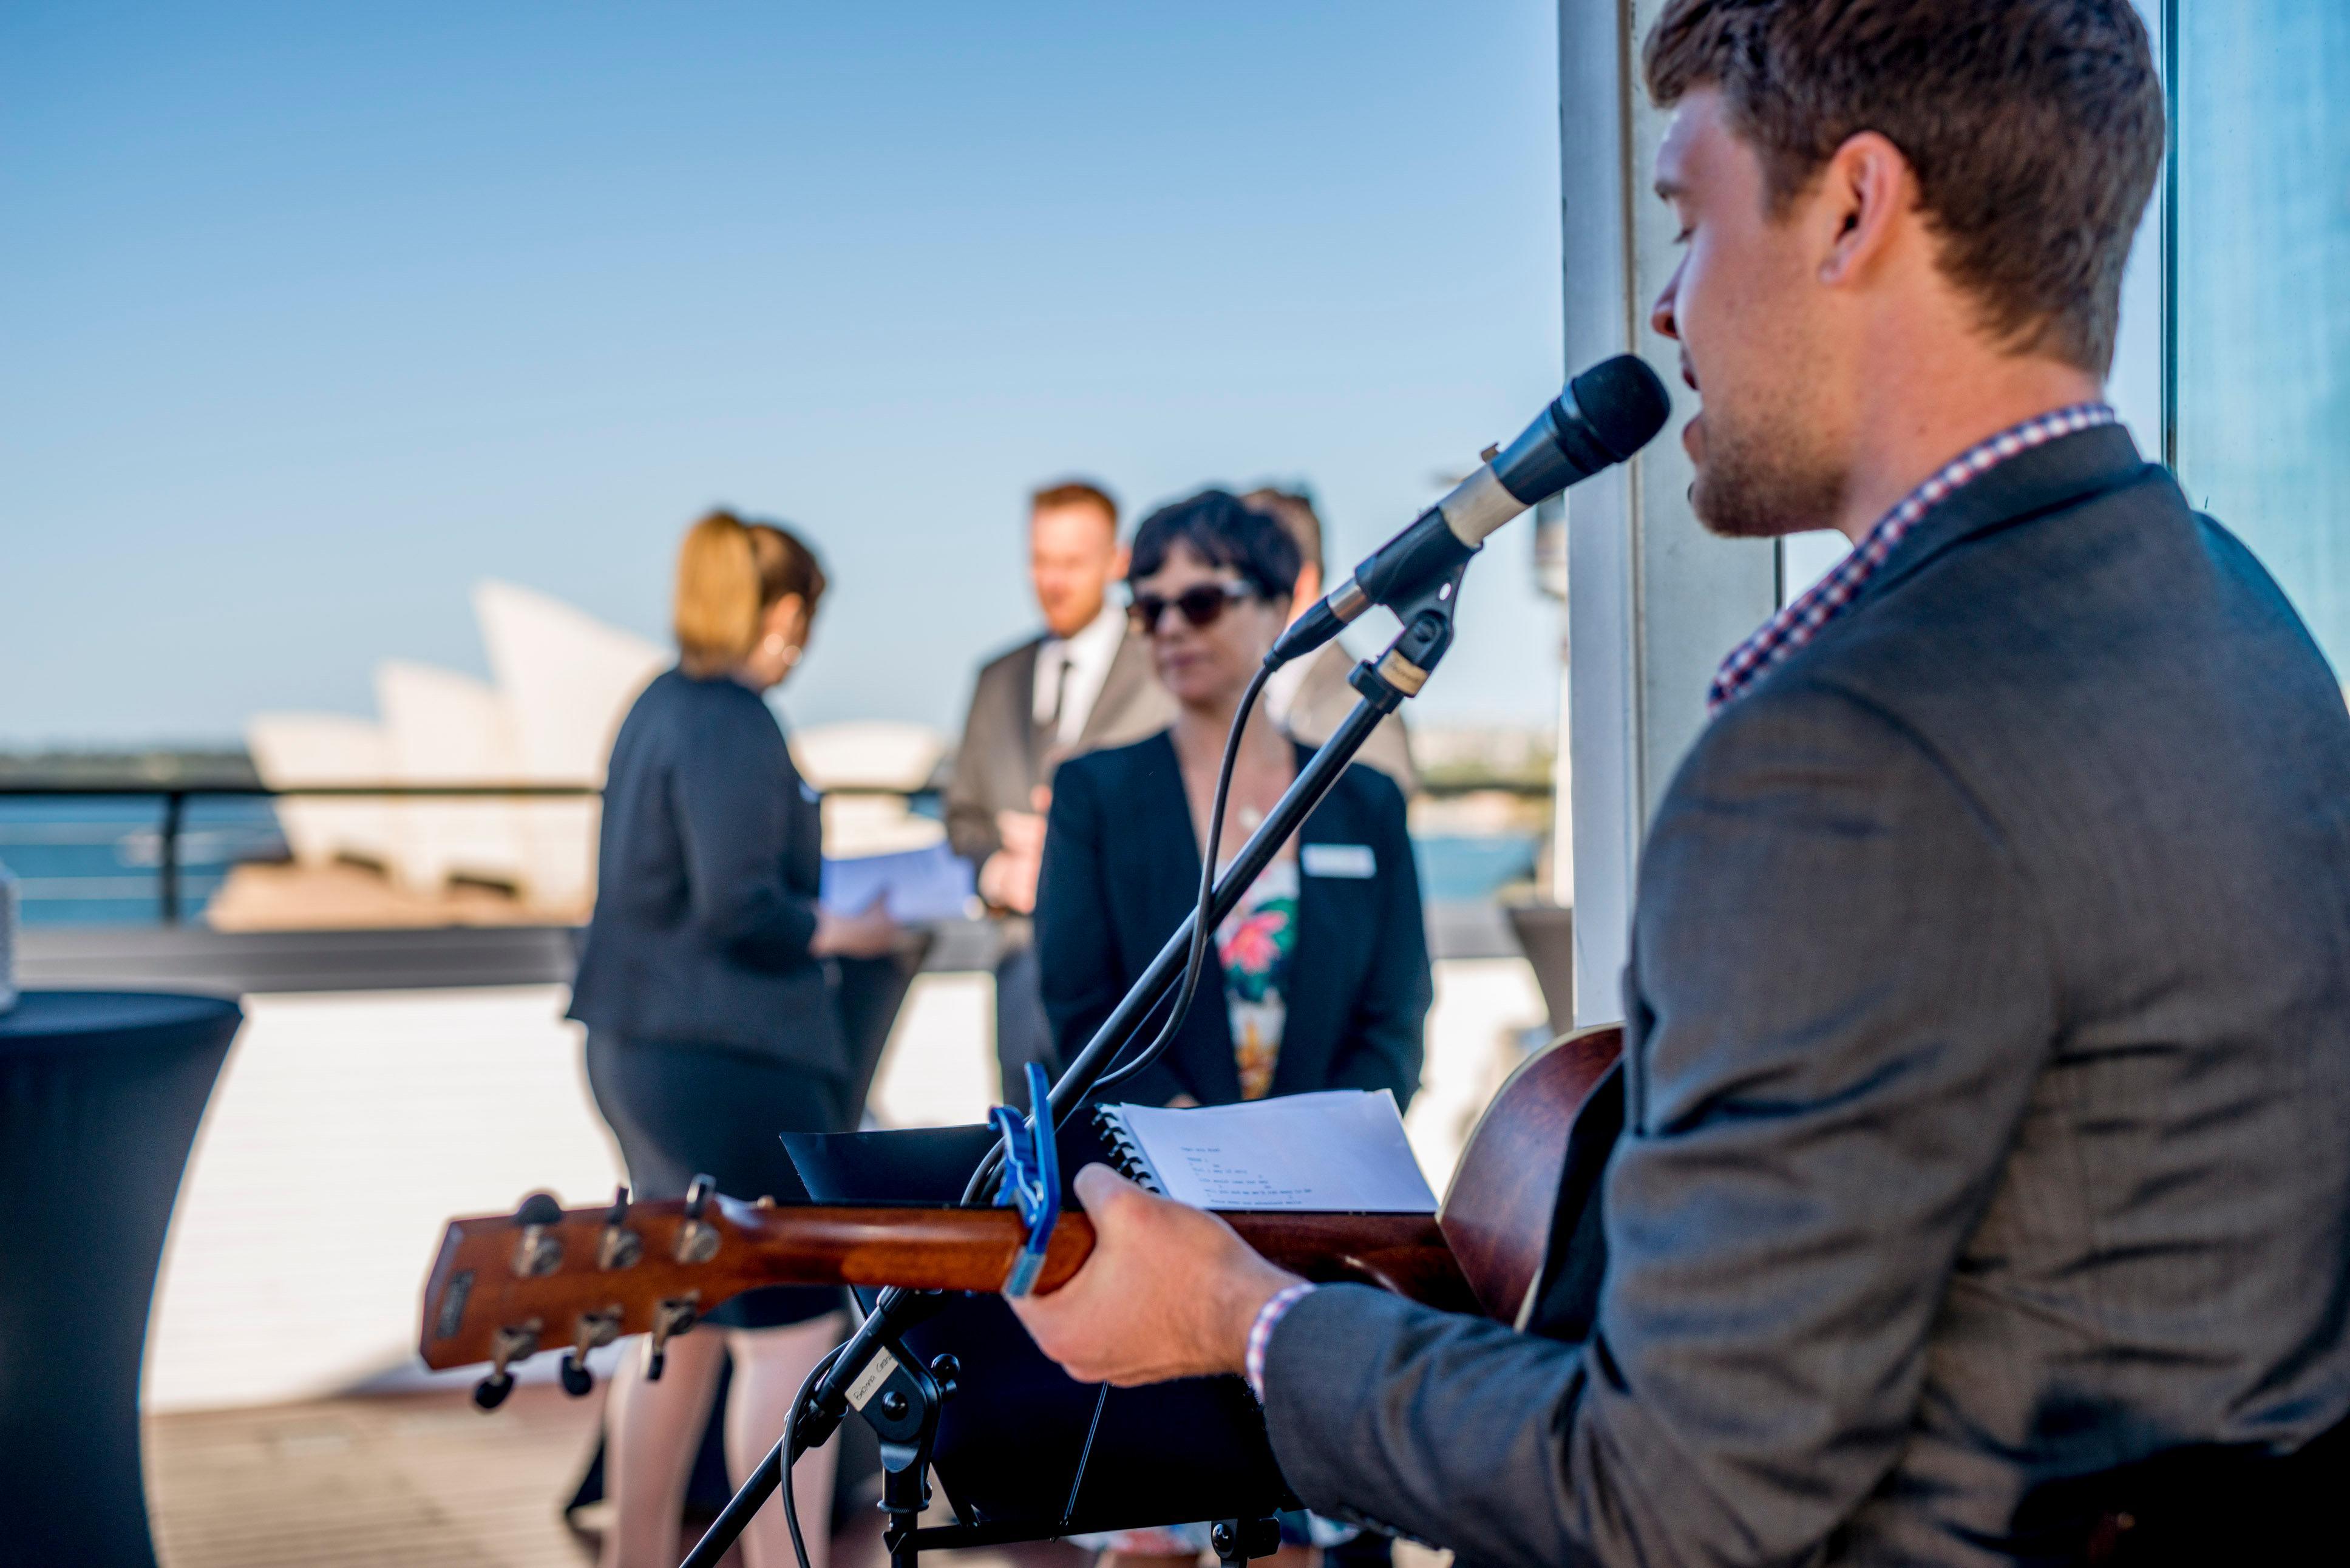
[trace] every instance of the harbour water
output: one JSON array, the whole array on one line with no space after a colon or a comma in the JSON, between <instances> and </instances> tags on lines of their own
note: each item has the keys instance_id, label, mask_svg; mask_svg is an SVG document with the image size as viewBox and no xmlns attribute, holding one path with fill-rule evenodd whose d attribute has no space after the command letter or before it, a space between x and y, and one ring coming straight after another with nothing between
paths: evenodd
<instances>
[{"instance_id":1,"label":"harbour water","mask_svg":"<svg viewBox=\"0 0 2350 1568\"><path fill-rule=\"evenodd\" d=\"M163 808L160 796L0 798L0 860L22 879L23 921L27 926L154 924L161 919L160 875ZM188 801L178 840L182 918L195 921L238 862L283 860L287 851L271 803L261 797L195 797ZM1540 840L1530 833L1433 834L1415 837L1423 897L1430 904L1488 900L1534 877Z\"/></svg>"},{"instance_id":2,"label":"harbour water","mask_svg":"<svg viewBox=\"0 0 2350 1568\"><path fill-rule=\"evenodd\" d=\"M163 801L157 796L42 797L0 798L0 860L20 877L24 924L32 927L73 924L151 924L160 919ZM187 803L178 840L182 918L195 919L237 861L282 859L286 850L273 811L265 798L196 797Z\"/></svg>"}]
</instances>

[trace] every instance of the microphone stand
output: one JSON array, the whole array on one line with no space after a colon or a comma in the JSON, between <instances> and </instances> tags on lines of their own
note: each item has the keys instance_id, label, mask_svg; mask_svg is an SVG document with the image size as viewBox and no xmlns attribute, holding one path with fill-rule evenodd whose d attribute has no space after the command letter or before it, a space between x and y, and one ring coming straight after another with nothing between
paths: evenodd
<instances>
[{"instance_id":1,"label":"microphone stand","mask_svg":"<svg viewBox=\"0 0 2350 1568\"><path fill-rule=\"evenodd\" d=\"M897 1341L941 1307L943 1294L890 1287L879 1293L873 1310L834 1355L775 1444L680 1567L713 1568L782 1481L788 1459L828 1441L852 1407L852 1391L886 1352L894 1363L890 1375L854 1401L861 1411L870 1404L886 1443L899 1441L909 1464L889 1469L893 1494L883 1505L893 1517L889 1538L892 1568L910 1568L920 1545L983 1544L1028 1537L985 1529L986 1541L921 1541L912 1523L929 1491L920 1475L936 1415L937 1382ZM1471 556L1464 553L1417 583L1390 584L1382 599L1405 625L1382 654L1360 663L1348 679L1360 696L1347 718L1315 753L1214 886L1210 923L1220 923L1336 781L1378 723L1420 690L1452 642L1454 607ZM1182 977L1198 917L1195 906L1048 1093L1052 1126L1058 1127L1077 1109L1156 1006ZM962 1198L966 1206L984 1204L993 1196L1001 1147L976 1168ZM912 1403L873 1398L894 1384ZM918 1417L921 1437L913 1438L909 1415Z\"/></svg>"}]
</instances>

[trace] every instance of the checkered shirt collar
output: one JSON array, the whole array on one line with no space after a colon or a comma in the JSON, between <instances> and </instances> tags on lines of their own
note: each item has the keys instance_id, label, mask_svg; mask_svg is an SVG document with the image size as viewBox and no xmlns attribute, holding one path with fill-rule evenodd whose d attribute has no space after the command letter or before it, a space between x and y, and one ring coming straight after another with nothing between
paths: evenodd
<instances>
[{"instance_id":1,"label":"checkered shirt collar","mask_svg":"<svg viewBox=\"0 0 2350 1568\"><path fill-rule=\"evenodd\" d=\"M1708 694L1708 712L1715 712L1741 695L1772 668L1812 642L1825 628L1844 613L1916 524L1940 502L2004 461L2053 440L2117 421L2116 411L2104 402L2088 402L2047 412L2004 430L1968 450L1926 480L1877 522L1846 557L1731 653L1711 680Z\"/></svg>"}]
</instances>

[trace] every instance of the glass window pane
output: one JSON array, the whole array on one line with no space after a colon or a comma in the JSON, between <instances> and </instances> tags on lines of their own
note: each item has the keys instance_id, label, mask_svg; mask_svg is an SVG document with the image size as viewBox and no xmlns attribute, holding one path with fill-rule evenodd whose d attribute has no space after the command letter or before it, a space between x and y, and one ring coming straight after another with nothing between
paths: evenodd
<instances>
[{"instance_id":1,"label":"glass window pane","mask_svg":"<svg viewBox=\"0 0 2350 1568\"><path fill-rule=\"evenodd\" d=\"M2179 0L2177 9L2178 222L2175 257L2175 402L2178 471L2190 500L2243 538L2283 585L2338 671L2350 670L2350 6L2338 0Z\"/></svg>"}]
</instances>

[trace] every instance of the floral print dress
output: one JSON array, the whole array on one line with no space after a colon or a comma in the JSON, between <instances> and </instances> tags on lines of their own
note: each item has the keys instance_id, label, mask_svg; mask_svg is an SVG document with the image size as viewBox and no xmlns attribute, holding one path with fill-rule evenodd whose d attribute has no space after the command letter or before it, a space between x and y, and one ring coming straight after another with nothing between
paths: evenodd
<instances>
[{"instance_id":1,"label":"floral print dress","mask_svg":"<svg viewBox=\"0 0 2350 1568\"><path fill-rule=\"evenodd\" d=\"M1217 946L1224 976L1229 1018L1243 1100L1263 1098L1271 1090L1285 1023L1285 991L1296 939L1300 884L1296 860L1274 860L1256 879L1217 931Z\"/></svg>"}]
</instances>

